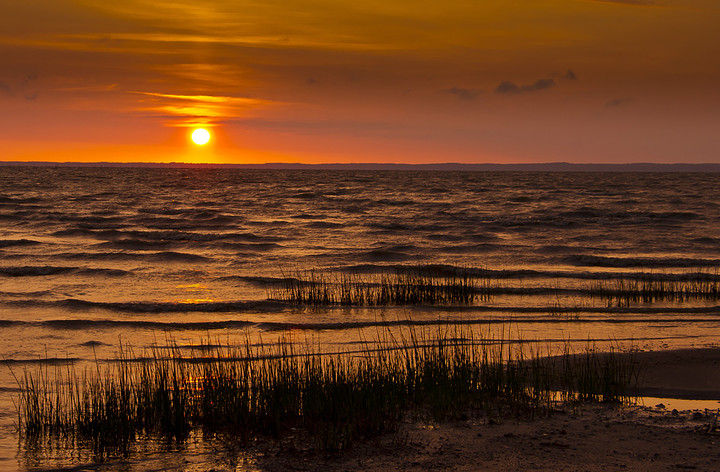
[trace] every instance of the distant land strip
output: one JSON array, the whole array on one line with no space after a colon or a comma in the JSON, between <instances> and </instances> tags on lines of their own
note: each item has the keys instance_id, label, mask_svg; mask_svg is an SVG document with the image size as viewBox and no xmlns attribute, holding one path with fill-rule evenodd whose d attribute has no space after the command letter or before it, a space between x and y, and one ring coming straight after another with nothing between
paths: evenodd
<instances>
[{"instance_id":1,"label":"distant land strip","mask_svg":"<svg viewBox=\"0 0 720 472\"><path fill-rule=\"evenodd\" d=\"M170 163L116 162L59 162L37 161L0 161L0 166L49 167L90 167L187 168L250 169L320 170L379 170L418 171L481 171L540 172L699 172L720 172L720 163L673 163L669 164L653 163L604 164L592 163L585 164L561 162L519 164L496 164L492 163L478 164L451 163L415 164L383 163L336 163L314 164L289 163L238 164L190 163L174 162Z\"/></svg>"}]
</instances>

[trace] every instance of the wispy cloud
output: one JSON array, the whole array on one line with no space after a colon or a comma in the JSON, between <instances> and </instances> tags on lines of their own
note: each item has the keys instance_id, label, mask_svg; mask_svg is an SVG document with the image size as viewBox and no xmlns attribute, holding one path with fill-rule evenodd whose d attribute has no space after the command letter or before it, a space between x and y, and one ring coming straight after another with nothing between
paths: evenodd
<instances>
[{"instance_id":1,"label":"wispy cloud","mask_svg":"<svg viewBox=\"0 0 720 472\"><path fill-rule=\"evenodd\" d=\"M331 40L316 39L308 37L281 35L262 35L220 34L216 32L209 34L190 34L166 32L168 33L119 33L101 37L104 42L120 41L158 43L191 43L243 46L241 45L279 48L283 49L288 48L333 49L367 51L375 50L379 51L396 49L388 45L360 41L355 37L338 35ZM73 39L89 39L98 40L98 36L88 35L67 35L66 37Z\"/></svg>"},{"instance_id":2,"label":"wispy cloud","mask_svg":"<svg viewBox=\"0 0 720 472\"><path fill-rule=\"evenodd\" d=\"M15 94L9 84L5 82L0 81L0 95L7 97L13 97L16 95Z\"/></svg>"},{"instance_id":3,"label":"wispy cloud","mask_svg":"<svg viewBox=\"0 0 720 472\"><path fill-rule=\"evenodd\" d=\"M170 124L176 126L189 126L200 122L207 123L220 121L237 116L241 116L253 107L269 105L268 101L244 97L205 95L189 95L134 91L130 93L146 96L148 101L138 107L138 112L157 116L172 117L177 119Z\"/></svg>"},{"instance_id":4,"label":"wispy cloud","mask_svg":"<svg viewBox=\"0 0 720 472\"><path fill-rule=\"evenodd\" d=\"M552 79L540 79L533 83L529 85L525 85L521 87L521 90L530 92L535 91L546 89L555 86L555 81Z\"/></svg>"},{"instance_id":5,"label":"wispy cloud","mask_svg":"<svg viewBox=\"0 0 720 472\"><path fill-rule=\"evenodd\" d=\"M154 97L174 99L215 104L214 103L240 105L256 105L262 103L266 101L243 97L218 96L206 95L189 95L169 94L150 92L139 92L135 91L134 93Z\"/></svg>"},{"instance_id":6,"label":"wispy cloud","mask_svg":"<svg viewBox=\"0 0 720 472\"><path fill-rule=\"evenodd\" d=\"M33 74L28 74L22 80L10 81L14 83L12 86L10 82L0 81L0 97L13 98L22 98L29 101L35 100L38 96L38 92L34 91L33 82L37 80L37 75Z\"/></svg>"},{"instance_id":7,"label":"wispy cloud","mask_svg":"<svg viewBox=\"0 0 720 472\"><path fill-rule=\"evenodd\" d=\"M495 88L495 93L500 94L517 94L527 92L531 92L543 90L557 85L553 79L540 79L531 84L518 86L518 85L510 81L503 81Z\"/></svg>"}]
</instances>

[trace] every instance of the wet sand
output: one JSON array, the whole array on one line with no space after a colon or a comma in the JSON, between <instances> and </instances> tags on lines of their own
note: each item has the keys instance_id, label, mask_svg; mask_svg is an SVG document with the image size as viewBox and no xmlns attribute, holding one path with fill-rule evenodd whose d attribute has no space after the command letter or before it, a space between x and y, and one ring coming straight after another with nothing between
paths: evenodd
<instances>
[{"instance_id":1,"label":"wet sand","mask_svg":"<svg viewBox=\"0 0 720 472\"><path fill-rule=\"evenodd\" d=\"M638 395L648 396L693 399L720 400L720 348L708 348L706 349L687 349L679 350L642 352L635 355L641 369L639 382Z\"/></svg>"},{"instance_id":2,"label":"wet sand","mask_svg":"<svg viewBox=\"0 0 720 472\"><path fill-rule=\"evenodd\" d=\"M469 422L444 424L434 426L412 425L396 440L384 440L375 444L364 444L348 452L341 459L326 461L321 465L298 456L291 467L295 470L361 470L382 471L403 470L514 471L518 470L539 471L598 471L631 470L636 471L687 470L720 471L720 434L704 432L709 417L693 418L691 414L653 413L639 408L619 410L596 406L532 421L506 420L500 424L492 425ZM291 462L278 463L269 458L256 464L268 470L291 466Z\"/></svg>"}]
</instances>

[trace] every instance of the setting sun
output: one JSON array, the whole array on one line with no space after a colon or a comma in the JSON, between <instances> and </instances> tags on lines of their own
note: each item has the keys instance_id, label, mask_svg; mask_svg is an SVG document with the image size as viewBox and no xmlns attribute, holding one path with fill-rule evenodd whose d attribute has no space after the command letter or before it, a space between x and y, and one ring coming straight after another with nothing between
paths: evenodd
<instances>
[{"instance_id":1,"label":"setting sun","mask_svg":"<svg viewBox=\"0 0 720 472\"><path fill-rule=\"evenodd\" d=\"M192 135L192 139L195 144L200 145L204 145L208 143L211 137L210 133L206 129L200 128L193 131Z\"/></svg>"}]
</instances>

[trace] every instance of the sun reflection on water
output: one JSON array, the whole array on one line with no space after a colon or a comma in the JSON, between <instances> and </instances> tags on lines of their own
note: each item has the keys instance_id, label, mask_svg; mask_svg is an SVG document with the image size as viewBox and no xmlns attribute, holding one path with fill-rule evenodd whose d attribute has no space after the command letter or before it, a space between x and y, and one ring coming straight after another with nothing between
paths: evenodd
<instances>
[{"instance_id":1,"label":"sun reflection on water","mask_svg":"<svg viewBox=\"0 0 720 472\"><path fill-rule=\"evenodd\" d=\"M199 283L195 283L191 284L185 284L177 285L176 288L188 293L195 294L205 294L211 291L205 284ZM213 303L219 301L218 299L212 298L206 296L204 297L191 297L174 300L175 303L184 304L196 304Z\"/></svg>"}]
</instances>

